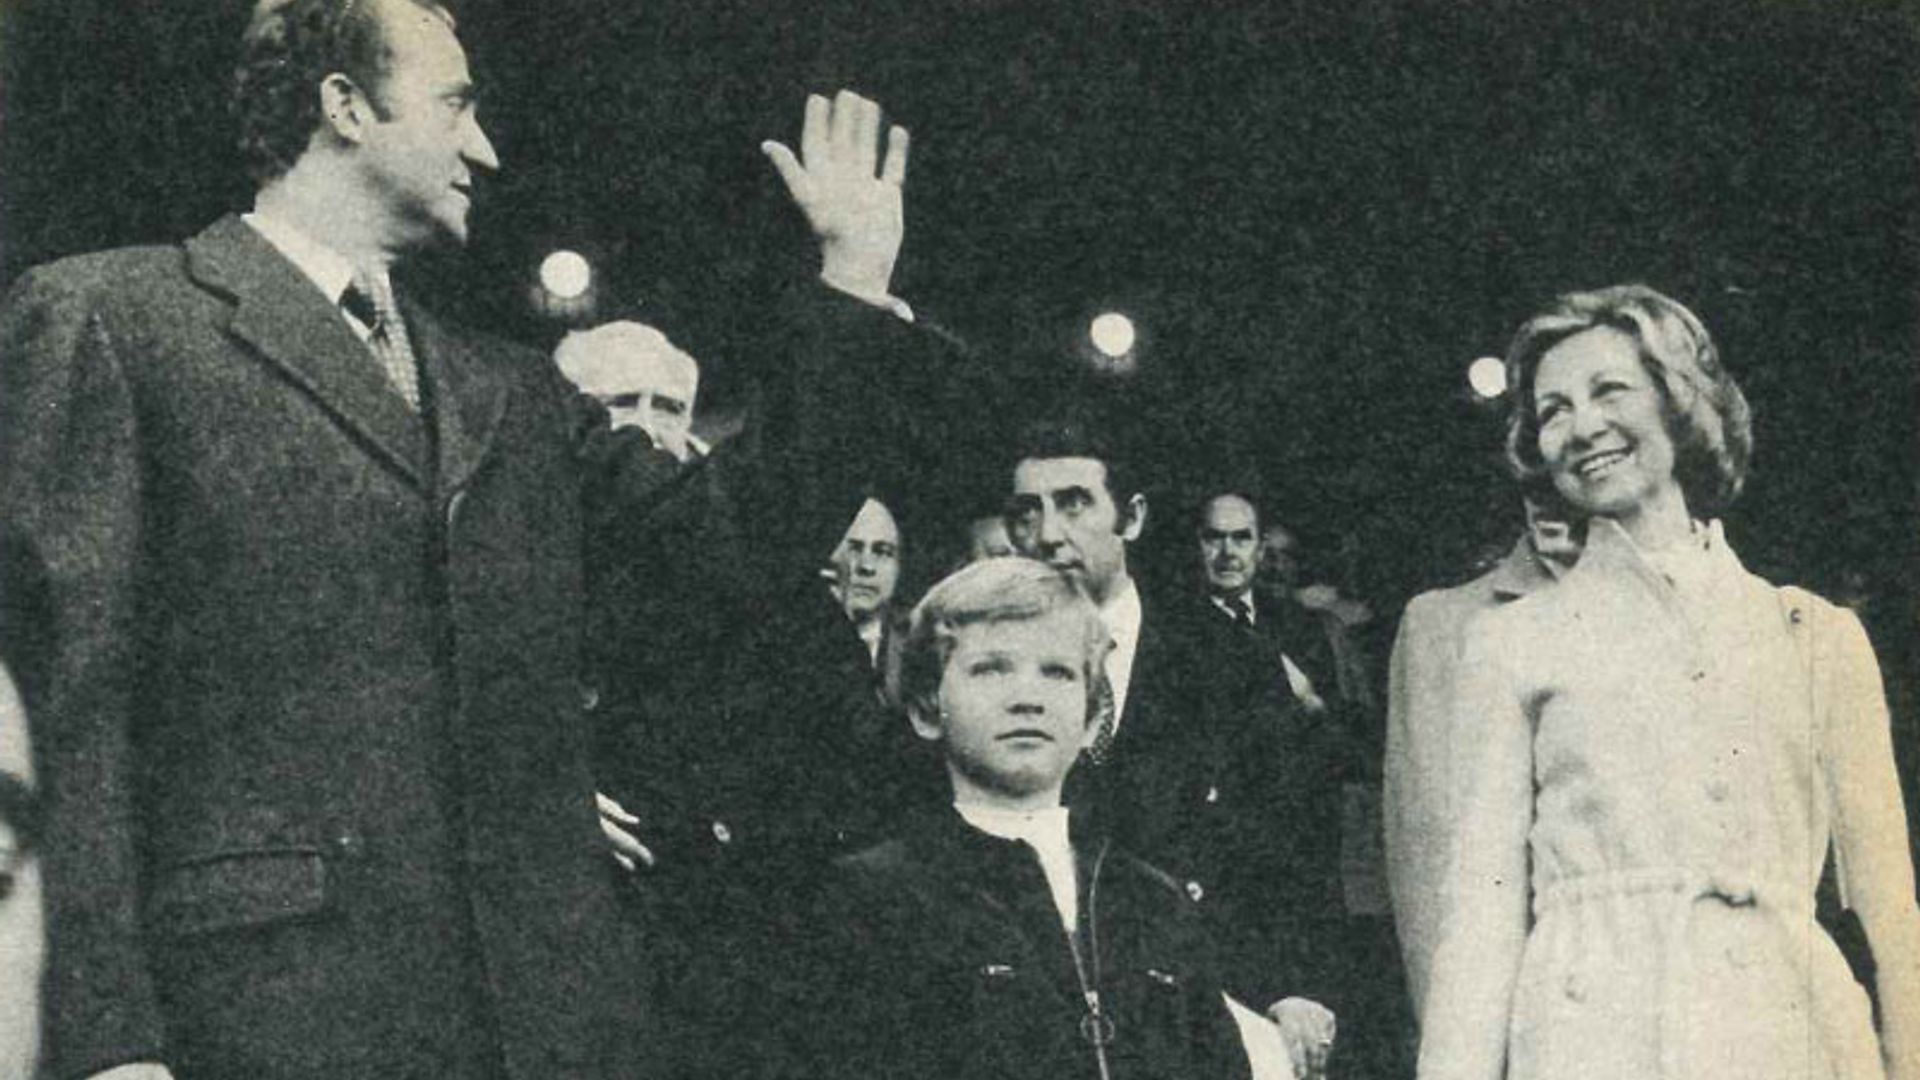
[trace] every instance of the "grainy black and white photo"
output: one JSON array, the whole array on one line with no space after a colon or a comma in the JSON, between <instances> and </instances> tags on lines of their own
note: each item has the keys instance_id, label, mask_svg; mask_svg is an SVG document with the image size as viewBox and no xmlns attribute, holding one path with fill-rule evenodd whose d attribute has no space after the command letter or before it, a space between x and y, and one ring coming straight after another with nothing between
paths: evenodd
<instances>
[{"instance_id":1,"label":"grainy black and white photo","mask_svg":"<svg viewBox=\"0 0 1920 1080\"><path fill-rule=\"evenodd\" d=\"M1920 10L1902 0L1353 1L983 0L0 0L0 1080L1920 1080L1920 922L1912 822L1920 793Z\"/></svg>"}]
</instances>

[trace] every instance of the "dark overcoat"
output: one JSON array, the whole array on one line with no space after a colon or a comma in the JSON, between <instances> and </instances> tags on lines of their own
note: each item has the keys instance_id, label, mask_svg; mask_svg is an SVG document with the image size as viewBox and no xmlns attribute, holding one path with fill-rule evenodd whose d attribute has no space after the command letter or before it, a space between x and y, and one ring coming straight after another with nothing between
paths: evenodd
<instances>
[{"instance_id":1,"label":"dark overcoat","mask_svg":"<svg viewBox=\"0 0 1920 1080\"><path fill-rule=\"evenodd\" d=\"M1232 992L1258 1009L1287 996L1326 997L1325 965L1317 957L1323 922L1337 914L1337 828L1318 750L1306 716L1287 689L1276 658L1259 664L1248 649L1215 633L1204 612L1162 596L1146 596L1126 708L1106 762L1082 761L1068 778L1068 797L1078 811L1098 818L1125 846L1176 877L1210 922L1229 959L1223 971Z\"/></svg>"},{"instance_id":2,"label":"dark overcoat","mask_svg":"<svg viewBox=\"0 0 1920 1080\"><path fill-rule=\"evenodd\" d=\"M418 417L387 386L366 348L317 288L242 221L230 216L184 244L80 256L28 273L0 308L0 548L5 658L24 688L52 824L45 851L52 954L46 1021L54 1072L80 1076L127 1060L161 1060L181 1076L632 1076L617 1032L645 1027L595 817L578 681L581 548L578 447L592 415L540 355L410 314L427 404Z\"/></svg>"}]
</instances>

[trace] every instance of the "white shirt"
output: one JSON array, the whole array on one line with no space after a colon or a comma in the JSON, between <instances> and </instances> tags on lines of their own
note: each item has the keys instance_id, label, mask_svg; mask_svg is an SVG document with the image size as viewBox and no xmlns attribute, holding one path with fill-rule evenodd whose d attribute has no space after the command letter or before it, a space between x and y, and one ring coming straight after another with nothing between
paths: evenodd
<instances>
[{"instance_id":1,"label":"white shirt","mask_svg":"<svg viewBox=\"0 0 1920 1080\"><path fill-rule=\"evenodd\" d=\"M372 328L350 314L340 305L342 297L353 282L355 271L353 264L344 256L316 240L295 226L254 210L241 218L318 287L347 323L364 342L371 338ZM383 265L374 272L385 278L388 270Z\"/></svg>"},{"instance_id":2,"label":"white shirt","mask_svg":"<svg viewBox=\"0 0 1920 1080\"><path fill-rule=\"evenodd\" d=\"M1129 576L1100 609L1100 614L1112 637L1113 646L1105 660L1105 672L1112 692L1114 709L1113 730L1116 734L1124 715L1141 630L1142 608L1139 592Z\"/></svg>"},{"instance_id":3,"label":"white shirt","mask_svg":"<svg viewBox=\"0 0 1920 1080\"><path fill-rule=\"evenodd\" d=\"M970 803L955 803L955 808L969 824L993 836L1025 843L1035 851L1064 928L1071 934L1077 927L1077 881L1074 856L1069 837L1067 808L1058 806L1032 811L1010 810Z\"/></svg>"},{"instance_id":4,"label":"white shirt","mask_svg":"<svg viewBox=\"0 0 1920 1080\"><path fill-rule=\"evenodd\" d=\"M878 656L883 634L883 623L880 617L856 623L856 630L869 655L870 662L877 666L879 661Z\"/></svg>"}]
</instances>

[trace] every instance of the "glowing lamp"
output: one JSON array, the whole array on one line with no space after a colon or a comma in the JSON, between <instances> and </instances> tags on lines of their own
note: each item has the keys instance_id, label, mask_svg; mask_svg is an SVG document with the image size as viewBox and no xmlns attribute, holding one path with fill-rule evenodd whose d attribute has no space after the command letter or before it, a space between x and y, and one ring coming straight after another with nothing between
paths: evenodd
<instances>
[{"instance_id":1,"label":"glowing lamp","mask_svg":"<svg viewBox=\"0 0 1920 1080\"><path fill-rule=\"evenodd\" d=\"M539 278L543 287L556 299L571 300L580 297L586 293L592 282L592 268L582 255L569 250L558 250L548 255L542 262L539 269Z\"/></svg>"},{"instance_id":2,"label":"glowing lamp","mask_svg":"<svg viewBox=\"0 0 1920 1080\"><path fill-rule=\"evenodd\" d=\"M1475 395L1481 399L1490 401L1498 398L1507 391L1506 367L1503 360L1488 356L1474 360L1468 370L1467 377L1469 385Z\"/></svg>"},{"instance_id":3,"label":"glowing lamp","mask_svg":"<svg viewBox=\"0 0 1920 1080\"><path fill-rule=\"evenodd\" d=\"M1126 356L1134 347L1136 340L1136 330L1131 320L1123 314L1108 311L1093 319L1089 329L1089 337L1095 348L1105 356L1116 359Z\"/></svg>"}]
</instances>

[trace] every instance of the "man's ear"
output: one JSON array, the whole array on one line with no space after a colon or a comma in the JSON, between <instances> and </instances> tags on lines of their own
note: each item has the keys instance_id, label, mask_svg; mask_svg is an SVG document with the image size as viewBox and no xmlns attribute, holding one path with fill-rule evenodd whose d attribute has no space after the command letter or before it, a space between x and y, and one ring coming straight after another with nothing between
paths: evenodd
<instances>
[{"instance_id":1,"label":"man's ear","mask_svg":"<svg viewBox=\"0 0 1920 1080\"><path fill-rule=\"evenodd\" d=\"M1135 493L1127 501L1122 510L1122 527L1120 533L1124 542L1132 542L1138 539L1142 534L1146 520L1148 508L1145 494Z\"/></svg>"},{"instance_id":2,"label":"man's ear","mask_svg":"<svg viewBox=\"0 0 1920 1080\"><path fill-rule=\"evenodd\" d=\"M370 101L363 90L348 76L337 72L328 75L318 84L323 127L342 141L359 145L364 139L366 130L377 118Z\"/></svg>"},{"instance_id":3,"label":"man's ear","mask_svg":"<svg viewBox=\"0 0 1920 1080\"><path fill-rule=\"evenodd\" d=\"M931 742L940 742L944 737L937 701L931 696L914 697L906 702L906 711L910 722L916 734L924 740Z\"/></svg>"}]
</instances>

